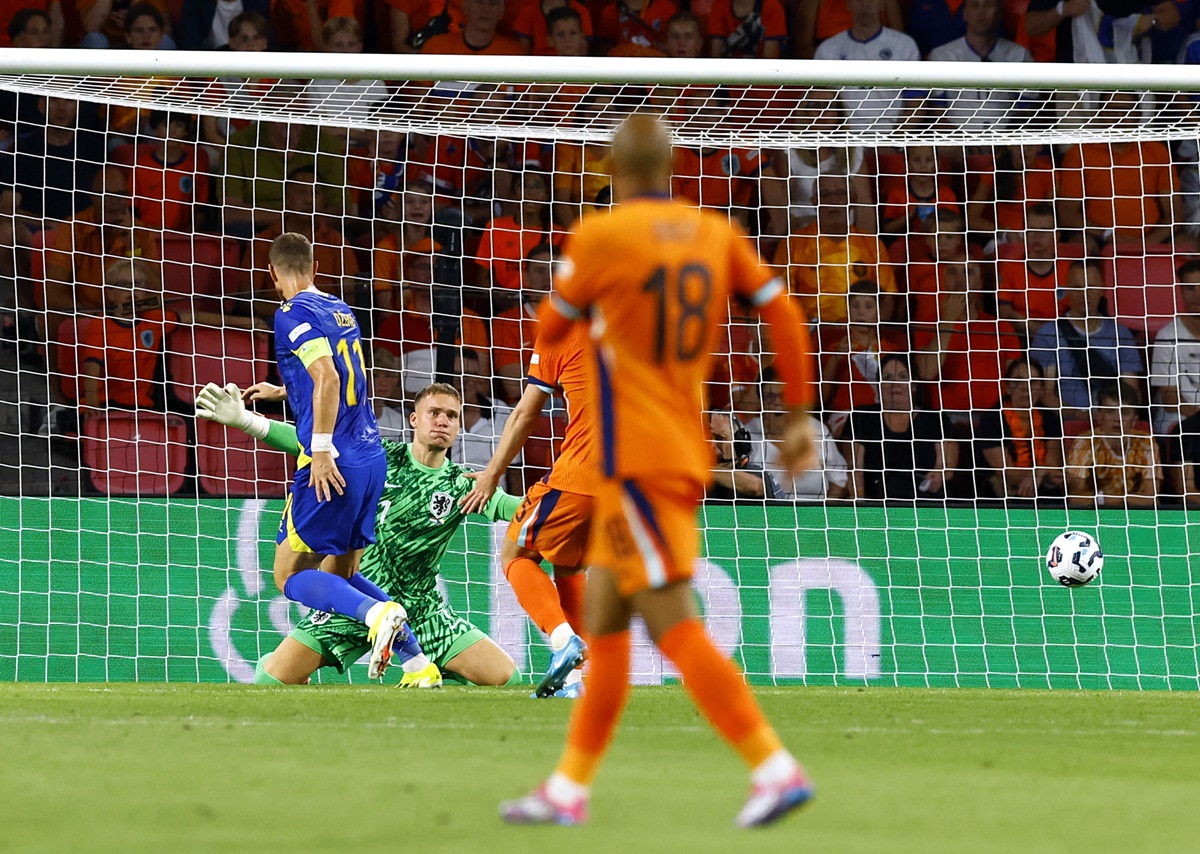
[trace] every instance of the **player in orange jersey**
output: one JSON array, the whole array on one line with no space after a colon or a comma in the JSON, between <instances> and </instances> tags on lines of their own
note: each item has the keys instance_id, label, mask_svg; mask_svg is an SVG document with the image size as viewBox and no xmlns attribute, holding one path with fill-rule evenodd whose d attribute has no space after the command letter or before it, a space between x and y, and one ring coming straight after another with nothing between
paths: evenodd
<instances>
[{"instance_id":1,"label":"player in orange jersey","mask_svg":"<svg viewBox=\"0 0 1200 854\"><path fill-rule=\"evenodd\" d=\"M575 322L590 317L592 337L588 386L601 472L586 559L589 571L584 620L589 639L589 687L573 710L566 748L552 777L528 796L501 805L501 816L509 823L577 824L585 820L591 784L628 697L631 616L640 614L654 643L678 669L695 704L751 768L752 793L736 820L743 828L771 823L810 799L813 791L799 764L780 742L734 664L719 651L702 629L689 583L699 548L695 514L714 461L701 424L702 388L732 295L751 303L769 323L778 354L774 367L785 384L784 402L790 412L780 449L783 466L798 472L813 454L813 434L805 410L813 397L809 342L801 314L786 294L786 286L761 264L744 234L724 217L668 199L673 155L667 129L652 116L635 113L620 126L613 140L613 177L619 208L584 220L569 241L554 292L540 307L541 339L549 345L579 330ZM670 436L669 446L652 437Z\"/></svg>"},{"instance_id":2,"label":"player in orange jersey","mask_svg":"<svg viewBox=\"0 0 1200 854\"><path fill-rule=\"evenodd\" d=\"M587 649L582 638L583 560L589 536L598 471L590 425L585 356L587 330L581 324L553 343L536 339L524 393L508 419L494 455L485 470L475 476L476 487L460 501L464 514L486 505L503 474L532 433L548 400L557 391L567 400L569 419L561 450L549 474L529 488L508 529L500 557L505 574L525 611L550 639L552 652L549 668L535 689L534 697L578 697L581 692L580 670ZM541 569L543 559L554 567L553 582Z\"/></svg>"}]
</instances>

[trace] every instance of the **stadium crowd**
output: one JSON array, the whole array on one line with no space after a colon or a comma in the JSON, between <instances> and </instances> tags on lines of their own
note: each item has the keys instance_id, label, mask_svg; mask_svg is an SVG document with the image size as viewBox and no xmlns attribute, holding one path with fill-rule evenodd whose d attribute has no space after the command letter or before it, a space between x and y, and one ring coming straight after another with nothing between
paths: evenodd
<instances>
[{"instance_id":1,"label":"stadium crowd","mask_svg":"<svg viewBox=\"0 0 1200 854\"><path fill-rule=\"evenodd\" d=\"M1174 500L1200 506L1193 467L1200 463L1200 259L1200 176L1196 143L1150 141L1036 146L678 150L673 195L729 212L786 280L814 327L820 382L821 469L793 481L776 467L779 387L759 327L735 311L710 384L717 498L924 501L992 499L1134 506ZM0 91L0 298L13 353L22 415L5 420L0 441L38 432L75 442L85 469L101 459L85 450L119 409L164 412L197 442L191 409L200 355L242 352L252 381L270 372L269 324L278 302L266 273L266 249L283 230L304 233L315 244L320 284L357 307L370 342L377 412L385 436L405 433L404 402L433 378L453 379L465 393L464 438L454 458L480 466L489 458L529 362L537 301L550 289L550 268L573 221L611 203L606 146L329 128L154 110L151 79L144 110ZM191 0L129 4L128 0L0 2L0 31L20 47L701 57L811 57L841 60L1200 62L1196 3L1079 0L691 0L378 0ZM1015 94L844 89L837 97L808 92L810 112L849 127L884 128L907 122L970 128L1005 120ZM380 80L212 80L216 91L262 93L287 84L318 105L350 106L364 120L394 93ZM637 87L563 87L550 108L627 111L637 100ZM519 491L550 464L565 408L546 411L543 447L531 446L511 488ZM1143 122L1142 98L1119 92L1082 106L1110 127ZM454 96L474 106L528 96L516 87L477 87ZM754 94L718 91L706 97L753 102Z\"/></svg>"}]
</instances>

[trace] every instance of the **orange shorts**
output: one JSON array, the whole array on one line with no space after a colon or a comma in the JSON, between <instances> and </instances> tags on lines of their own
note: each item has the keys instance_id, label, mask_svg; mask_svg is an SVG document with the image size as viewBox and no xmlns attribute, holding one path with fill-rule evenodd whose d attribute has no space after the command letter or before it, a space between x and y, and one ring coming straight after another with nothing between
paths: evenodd
<instances>
[{"instance_id":1,"label":"orange shorts","mask_svg":"<svg viewBox=\"0 0 1200 854\"><path fill-rule=\"evenodd\" d=\"M696 519L697 506L703 495L701 484L682 480L651 485L645 481L609 480L603 483L596 497L593 525L595 533L587 554L587 566L611 570L616 575L619 593L627 597L648 588L660 588L674 582L690 580L698 553L699 536Z\"/></svg>"},{"instance_id":2,"label":"orange shorts","mask_svg":"<svg viewBox=\"0 0 1200 854\"><path fill-rule=\"evenodd\" d=\"M589 536L593 513L593 497L555 489L539 480L528 490L507 530L506 537L519 546L536 552L553 565L565 567L581 567Z\"/></svg>"}]
</instances>

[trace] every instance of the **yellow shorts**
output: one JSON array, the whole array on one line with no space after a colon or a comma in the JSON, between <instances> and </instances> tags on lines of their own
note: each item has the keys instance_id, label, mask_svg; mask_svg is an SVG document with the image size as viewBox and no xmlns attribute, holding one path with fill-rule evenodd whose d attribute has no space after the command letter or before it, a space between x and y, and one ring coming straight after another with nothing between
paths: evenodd
<instances>
[{"instance_id":1,"label":"yellow shorts","mask_svg":"<svg viewBox=\"0 0 1200 854\"><path fill-rule=\"evenodd\" d=\"M607 569L616 574L619 592L626 597L646 589L660 588L677 581L690 581L698 552L699 536L696 523L696 510L704 490L699 483L684 481L650 484L643 481L610 481L604 482L596 497L592 539L587 554L587 566Z\"/></svg>"},{"instance_id":2,"label":"yellow shorts","mask_svg":"<svg viewBox=\"0 0 1200 854\"><path fill-rule=\"evenodd\" d=\"M592 497L555 489L539 480L528 490L507 530L506 537L519 546L536 552L553 565L564 567L578 567L582 564L591 528L594 502Z\"/></svg>"}]
</instances>

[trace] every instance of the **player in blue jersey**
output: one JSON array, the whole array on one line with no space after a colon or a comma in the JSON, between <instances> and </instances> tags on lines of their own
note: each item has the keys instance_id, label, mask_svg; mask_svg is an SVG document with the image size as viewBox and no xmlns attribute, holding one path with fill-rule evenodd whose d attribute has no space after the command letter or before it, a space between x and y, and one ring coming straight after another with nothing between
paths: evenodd
<instances>
[{"instance_id":1,"label":"player in blue jersey","mask_svg":"<svg viewBox=\"0 0 1200 854\"><path fill-rule=\"evenodd\" d=\"M358 571L364 547L375 542L375 512L384 487L386 461L370 400L360 332L353 312L342 300L318 290L314 284L317 268L311 244L302 234L287 232L274 239L269 254L269 273L283 302L274 317L277 364L284 386L265 391L258 386L246 391L246 399L287 400L294 414L300 458L278 532L274 568L275 584L285 596L314 610L351 617L367 625L372 646L368 668L370 678L379 678L390 662L394 641L405 632L406 611Z\"/></svg>"}]
</instances>

